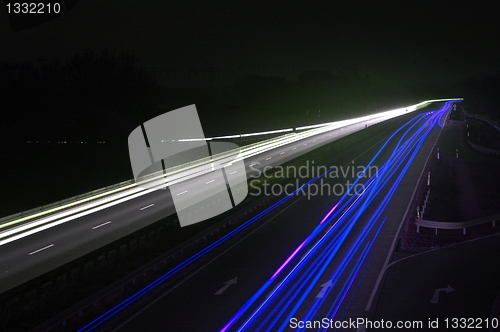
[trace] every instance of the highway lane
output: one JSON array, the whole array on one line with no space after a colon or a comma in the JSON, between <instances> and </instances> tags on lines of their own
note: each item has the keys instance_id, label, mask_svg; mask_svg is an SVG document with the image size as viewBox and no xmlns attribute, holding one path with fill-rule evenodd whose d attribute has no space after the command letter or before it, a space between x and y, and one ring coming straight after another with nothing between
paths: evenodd
<instances>
[{"instance_id":1,"label":"highway lane","mask_svg":"<svg viewBox=\"0 0 500 332\"><path fill-rule=\"evenodd\" d=\"M500 247L499 234L415 255L393 262L389 267L386 280L373 319L420 321L427 323L429 319L439 321L439 330L445 330L448 318L450 331L453 318L467 318L474 319L470 325L471 321L466 321L467 325L460 329L460 324L456 330L464 330L468 327L483 331L489 331L486 320L492 318L500 319L497 313L492 313L495 300L500 291L500 284L498 276L500 272L500 261L498 254Z\"/></svg>"},{"instance_id":2,"label":"highway lane","mask_svg":"<svg viewBox=\"0 0 500 332\"><path fill-rule=\"evenodd\" d=\"M444 101L451 99L440 99L442 100L426 101L400 109L392 110L357 118L309 126L295 128L295 132L249 145L240 149L240 154L237 160L243 160L285 145L305 140L311 137L328 132L340 137L375 124L415 111L433 102ZM46 223L58 224L57 219L70 216L80 210L84 210L115 200L118 195L130 195L155 182L166 180L163 172L158 172L152 180L149 176L149 183L143 183L138 186L134 184L125 186L68 203L53 207L28 215L16 215L3 218L0 225L0 245L12 241L12 227L24 232L29 228L39 226L41 222ZM205 166L212 162L212 170L214 161L221 162L228 157L225 152L219 155L214 156L168 169L168 186L210 171L210 167ZM199 138L179 139L178 142L184 142L204 140L209 141L215 140L215 150L221 150L217 147L228 143L220 143L216 139L249 136L270 133L264 133L253 133L241 135L225 136L213 138ZM274 132L289 132L294 130L290 128L285 130L279 130ZM229 144L232 148L235 144ZM6 239L6 235L10 237L10 239ZM230 154L234 154L233 150Z\"/></svg>"},{"instance_id":3,"label":"highway lane","mask_svg":"<svg viewBox=\"0 0 500 332\"><path fill-rule=\"evenodd\" d=\"M384 267L391 256L397 241L400 228L407 213L408 204L412 199L417 182L421 175L427 159L433 149L437 138L441 130L440 126L436 125L428 134L424 142L420 141L422 145L414 151L414 159L410 160L411 150L405 151L401 157L407 158L402 164L396 165L397 169L393 176L356 222L361 234L369 230L365 235L365 241L358 245L357 255L344 268L344 274L348 272L348 276L344 275L342 281L337 283L337 288L332 288L331 293L338 294L333 304L328 309L322 308L316 311L316 319L325 317L344 322L361 318L372 318L374 306L373 301L376 296L383 273ZM402 175L404 162L408 167L405 176L399 180L395 176ZM355 246L347 246L351 252ZM340 273L337 267L333 273ZM415 143L421 139L413 139ZM425 129L423 126L418 129ZM352 229L356 231L356 226Z\"/></svg>"},{"instance_id":4,"label":"highway lane","mask_svg":"<svg viewBox=\"0 0 500 332\"><path fill-rule=\"evenodd\" d=\"M382 259L390 249L385 241L376 241L380 238L393 237L398 234L386 231L399 223L391 222L385 227L388 217L392 213L390 203L407 169L411 165L421 146L431 131L440 132L436 123L448 109L446 105L442 110L430 115L418 116L404 127L390 140L398 143L394 147L386 146L383 150L391 151L391 155L379 168L378 176L372 178L363 195L350 199L338 208L318 229L318 233L309 246L305 245L302 252L305 256L293 258L297 263L290 262L289 272L284 271L283 276L269 282L260 289L262 293L249 300L220 331L274 331L293 330L295 326L302 330L310 324L320 330L325 327L323 320L341 322L348 318L361 318L363 313L356 310L357 305L371 301L367 292L357 292L360 283L376 285L376 274L370 273L365 277L366 269L375 265L379 270ZM344 328L351 328L350 325L340 325ZM349 307L354 302L354 308ZM315 235L313 232L308 238Z\"/></svg>"},{"instance_id":5,"label":"highway lane","mask_svg":"<svg viewBox=\"0 0 500 332\"><path fill-rule=\"evenodd\" d=\"M338 202L338 196L332 196L328 198L308 200L301 196L278 211L268 216L262 229L257 229L254 234L243 240L232 249L181 285L172 290L166 290L163 297L156 303L121 327L120 331L131 331L146 327L152 331L161 331L167 328L173 331L189 330L204 331L220 330L231 318L260 287L268 282L270 278L283 263L296 250L322 219ZM366 152L357 157L349 154L344 161L344 166L348 166L353 159L365 166L384 142L380 142L371 148L371 156ZM321 283L308 283L316 286L306 294L312 301L322 292ZM236 285L230 284L221 295L213 295L228 281L233 280L238 277ZM373 161L381 164L390 154L388 149L381 152L379 160ZM260 294L265 298L272 290L270 286ZM365 300L363 308L371 294L371 290L364 293ZM300 251L299 255L290 259L291 262L303 255L305 251ZM376 260L383 262L386 254L381 250L382 256ZM316 235L322 236L327 228L322 228ZM303 245L304 250L314 242L310 242ZM418 150L419 158L422 153L425 157L425 151ZM347 257L340 250L338 257ZM271 319L259 321L267 324ZM355 236L345 242L355 241ZM372 279L377 279L377 274L372 274ZM426 148L432 148L432 143L426 145ZM394 232L394 227L389 227L390 232ZM385 243L387 252L391 249ZM223 300L218 297L227 294ZM379 201L374 201L375 206L379 205ZM371 213L368 209L366 213L369 217ZM372 236L376 230L369 232ZM436 127L433 134L439 131ZM331 268L336 264L328 264ZM272 312L272 308L264 312ZM332 244L336 241L326 241ZM243 315L236 318L241 320ZM407 202L410 197L405 197ZM365 216L360 218L370 219ZM356 224L362 224L365 220ZM349 268L345 271L353 270Z\"/></svg>"},{"instance_id":6,"label":"highway lane","mask_svg":"<svg viewBox=\"0 0 500 332\"><path fill-rule=\"evenodd\" d=\"M157 190L145 195L138 195L132 199L124 198L124 202L109 207L83 216L75 219L70 214L69 221L8 243L0 244L0 292L4 292L33 278L47 272L153 223L175 212L169 190ZM278 165L310 151L324 144L345 136L354 131L361 130L367 125L375 123L380 120L371 120L364 123L356 124L307 138L248 158L244 160L247 172L249 176L254 172L250 167L257 169L262 169L267 166ZM146 205L151 207L141 211ZM93 227L103 225L98 228Z\"/></svg>"}]
</instances>

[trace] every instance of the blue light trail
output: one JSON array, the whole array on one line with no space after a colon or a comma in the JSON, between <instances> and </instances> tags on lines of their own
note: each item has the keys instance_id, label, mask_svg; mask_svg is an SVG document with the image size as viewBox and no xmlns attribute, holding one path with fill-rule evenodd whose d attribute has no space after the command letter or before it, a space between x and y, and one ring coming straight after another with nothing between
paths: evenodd
<instances>
[{"instance_id":1,"label":"blue light trail","mask_svg":"<svg viewBox=\"0 0 500 332\"><path fill-rule=\"evenodd\" d=\"M382 217L386 208L423 143L430 133L437 125L441 126L441 120L449 108L449 101L440 110L417 115L391 135L365 168L365 171L378 158L390 151L390 155L377 174L367 180L364 192L358 196L346 193L321 220L316 228L295 250L273 275L243 306L220 331L282 331L286 329L292 317L303 316L299 320L306 321L313 319L320 309L333 319L339 311L340 307L351 288L367 258L387 218ZM330 280L333 286L324 291L321 297L311 299L321 280ZM361 227L351 244L346 242L353 229ZM360 225L356 222L366 213L369 217L364 225ZM334 289L337 293L333 299L329 295ZM338 258L340 249L348 251ZM262 298L265 291L270 288L273 290ZM306 251L299 260L298 254L302 251ZM351 188L362 178L358 177ZM328 297L328 308L324 307ZM400 135L399 139L395 141L396 135ZM344 243L349 247L343 248Z\"/></svg>"}]
</instances>

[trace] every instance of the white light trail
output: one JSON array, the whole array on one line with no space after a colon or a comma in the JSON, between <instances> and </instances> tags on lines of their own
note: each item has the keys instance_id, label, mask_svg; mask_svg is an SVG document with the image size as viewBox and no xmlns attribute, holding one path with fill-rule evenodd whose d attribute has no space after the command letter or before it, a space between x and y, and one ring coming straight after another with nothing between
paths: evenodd
<instances>
[{"instance_id":1,"label":"white light trail","mask_svg":"<svg viewBox=\"0 0 500 332\"><path fill-rule=\"evenodd\" d=\"M142 183L135 183L57 207L1 224L0 229L6 229L0 233L0 245L11 242L14 240L86 215L143 195L165 187L209 172L210 168L202 167L208 163L201 160L197 163L192 163L187 166L178 168L174 171L165 174L161 172ZM434 102L454 100L463 100L461 97L452 99L439 99L426 101L407 107L353 119L296 128L294 133L292 128L256 133L208 138L201 140L207 140L227 138L234 138L279 133L288 133L269 140L248 145L241 148L236 158L232 162L243 160L297 141L333 130L342 129L352 126L361 126L361 128L354 128L352 132L362 129L366 125L372 125L416 110ZM213 162L228 157L215 155L209 163L213 172L215 168ZM184 139L185 141L201 139ZM142 185L147 185L146 190Z\"/></svg>"}]
</instances>

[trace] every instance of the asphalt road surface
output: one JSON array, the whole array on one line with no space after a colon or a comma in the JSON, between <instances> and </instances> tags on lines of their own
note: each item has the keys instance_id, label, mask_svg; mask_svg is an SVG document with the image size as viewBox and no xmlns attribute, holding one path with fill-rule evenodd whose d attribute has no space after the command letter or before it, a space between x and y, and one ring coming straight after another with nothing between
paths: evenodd
<instances>
[{"instance_id":1,"label":"asphalt road surface","mask_svg":"<svg viewBox=\"0 0 500 332\"><path fill-rule=\"evenodd\" d=\"M386 281L375 311L374 320L409 321L419 321L424 322L423 328L418 331L436 330L428 328L428 321L438 321L439 330L446 330L446 324L448 319L448 330L452 331L452 324L459 324L455 330L462 330L471 329L483 331L491 331L487 326L493 317L500 318L493 311L495 300L500 290L500 260L498 255L500 251L500 239L498 235L488 237L415 255L392 263L388 270ZM461 326L463 320L456 321L453 319L467 319L465 327Z\"/></svg>"},{"instance_id":2,"label":"asphalt road surface","mask_svg":"<svg viewBox=\"0 0 500 332\"><path fill-rule=\"evenodd\" d=\"M4 292L110 243L151 224L175 212L169 190L157 190L145 195L138 195L121 203L69 221L0 246L0 293ZM318 147L375 123L380 120L372 120L365 122L348 126L301 140L257 155L244 160L246 171L249 176L257 169L262 169L267 166L279 165Z\"/></svg>"},{"instance_id":3,"label":"asphalt road surface","mask_svg":"<svg viewBox=\"0 0 500 332\"><path fill-rule=\"evenodd\" d=\"M339 322L371 316L384 269L387 265L409 203L414 193L414 189L441 130L440 124L449 107L441 105L435 105L435 112L407 115L397 128L386 128L383 135L335 158L334 168L326 175L312 183L306 191L352 183L357 179L365 190L353 195L324 194L297 195L262 219L259 225L209 262L192 273L179 284L152 297L146 305L131 306L102 325L103 329L113 326L116 331L273 331L298 330L308 322L315 323L325 318ZM375 174L350 176L348 172L339 177L329 177L336 170L347 170L349 166L374 165L378 170ZM357 331L359 327L342 329Z\"/></svg>"}]
</instances>

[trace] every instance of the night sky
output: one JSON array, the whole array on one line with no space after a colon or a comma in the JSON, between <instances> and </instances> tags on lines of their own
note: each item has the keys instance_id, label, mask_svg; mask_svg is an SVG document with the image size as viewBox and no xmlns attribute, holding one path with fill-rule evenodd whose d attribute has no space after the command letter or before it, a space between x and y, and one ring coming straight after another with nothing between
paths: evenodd
<instances>
[{"instance_id":1,"label":"night sky","mask_svg":"<svg viewBox=\"0 0 500 332\"><path fill-rule=\"evenodd\" d=\"M500 29L496 2L457 1L361 1L285 2L233 1L224 3L212 1L160 1L86 0L80 2L65 15L43 25L13 34L6 19L0 20L1 41L0 60L8 61L65 58L86 50L107 50L132 52L139 57L143 66L177 72L177 78L160 82L175 86L185 84L183 76L193 69L205 67L230 69L234 76L249 74L272 75L293 78L302 71L321 69L336 72L346 67L357 70L378 84L427 84L440 85L458 82L470 76L494 73L499 69L498 52L500 40Z\"/></svg>"}]
</instances>

